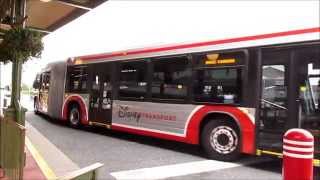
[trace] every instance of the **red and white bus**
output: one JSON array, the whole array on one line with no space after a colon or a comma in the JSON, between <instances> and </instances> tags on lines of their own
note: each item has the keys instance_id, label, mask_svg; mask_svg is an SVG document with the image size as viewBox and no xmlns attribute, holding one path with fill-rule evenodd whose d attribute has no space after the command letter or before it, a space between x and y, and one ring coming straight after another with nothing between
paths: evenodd
<instances>
[{"instance_id":1,"label":"red and white bus","mask_svg":"<svg viewBox=\"0 0 320 180\"><path fill-rule=\"evenodd\" d=\"M114 130L194 144L201 145L210 158L221 160L235 160L241 153L261 155L266 154L281 156L282 148L282 137L285 131L291 128L303 128L308 130L316 137L315 152L315 165L319 166L320 151L320 27L311 28L272 33L195 43L140 49L77 57L71 58L65 62L50 63L39 75L39 94L35 99L35 111L63 121L68 121L71 126L91 125L102 126Z\"/></svg>"}]
</instances>

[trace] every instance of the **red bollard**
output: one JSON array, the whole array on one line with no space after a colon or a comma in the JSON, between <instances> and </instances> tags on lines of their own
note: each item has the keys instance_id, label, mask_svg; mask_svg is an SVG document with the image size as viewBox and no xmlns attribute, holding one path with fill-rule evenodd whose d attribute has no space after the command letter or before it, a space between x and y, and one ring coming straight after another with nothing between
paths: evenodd
<instances>
[{"instance_id":1,"label":"red bollard","mask_svg":"<svg viewBox=\"0 0 320 180\"><path fill-rule=\"evenodd\" d=\"M283 180L313 180L313 165L314 143L314 138L312 134L306 130L302 129L289 129L285 134L283 140L283 166L282 170Z\"/></svg>"}]
</instances>

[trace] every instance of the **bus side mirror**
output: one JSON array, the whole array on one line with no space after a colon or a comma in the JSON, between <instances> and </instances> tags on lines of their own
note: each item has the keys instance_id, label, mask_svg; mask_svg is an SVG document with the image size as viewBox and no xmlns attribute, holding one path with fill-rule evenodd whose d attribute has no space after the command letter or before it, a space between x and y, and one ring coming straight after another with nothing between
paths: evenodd
<instances>
[{"instance_id":1,"label":"bus side mirror","mask_svg":"<svg viewBox=\"0 0 320 180\"><path fill-rule=\"evenodd\" d=\"M34 80L33 84L33 88L36 89L40 89L40 81L36 79L37 80Z\"/></svg>"}]
</instances>

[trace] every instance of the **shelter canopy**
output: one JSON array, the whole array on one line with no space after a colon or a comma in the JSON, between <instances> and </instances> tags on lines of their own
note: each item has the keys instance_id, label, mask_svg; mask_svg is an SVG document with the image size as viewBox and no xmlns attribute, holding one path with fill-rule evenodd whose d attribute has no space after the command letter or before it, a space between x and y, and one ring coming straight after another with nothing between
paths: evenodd
<instances>
[{"instance_id":1,"label":"shelter canopy","mask_svg":"<svg viewBox=\"0 0 320 180\"><path fill-rule=\"evenodd\" d=\"M45 33L49 33L53 31L75 19L82 15L101 4L108 0L26 0L27 3L26 8L26 13L28 17L26 25L27 27L44 32ZM0 25L0 29L9 29L10 27L3 21ZM4 7L4 4L9 2L13 0L0 0L0 6Z\"/></svg>"}]
</instances>

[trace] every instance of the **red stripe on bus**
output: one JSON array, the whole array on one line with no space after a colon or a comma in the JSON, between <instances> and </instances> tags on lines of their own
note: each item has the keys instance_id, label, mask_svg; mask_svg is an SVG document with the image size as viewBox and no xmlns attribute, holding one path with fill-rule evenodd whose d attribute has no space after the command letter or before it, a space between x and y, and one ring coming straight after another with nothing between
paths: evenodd
<instances>
[{"instance_id":1,"label":"red stripe on bus","mask_svg":"<svg viewBox=\"0 0 320 180\"><path fill-rule=\"evenodd\" d=\"M176 141L187 143L189 143L185 137L177 136L169 134L157 132L139 129L138 129L127 127L115 125L113 125L112 124L111 129L121 131L130 133L135 134L146 136L155 137L155 138L171 140Z\"/></svg>"},{"instance_id":2,"label":"red stripe on bus","mask_svg":"<svg viewBox=\"0 0 320 180\"><path fill-rule=\"evenodd\" d=\"M226 106L204 106L195 113L192 118L188 126L187 131L187 137L186 137L188 141L189 142L193 144L199 144L200 134L201 133L200 128L201 123L205 116L211 113L217 113L224 114L230 116L235 119L240 127L240 135L242 144L241 148L241 152L246 153L252 154L255 153L255 135L254 137L255 130L255 126L248 116L243 112L236 107Z\"/></svg>"},{"instance_id":3,"label":"red stripe on bus","mask_svg":"<svg viewBox=\"0 0 320 180\"><path fill-rule=\"evenodd\" d=\"M247 115L241 111L237 107L223 106L204 106L195 113L191 119L189 124L187 128L187 133L186 137L177 136L163 132L163 133L159 132L155 132L151 130L144 130L136 128L126 127L112 124L112 129L140 135L149 136L158 138L171 140L193 144L199 144L200 130L200 126L201 122L204 118L204 117L210 113L219 113L226 114L232 117L236 120L240 127L240 134L242 142L241 147L241 152L251 154L255 154L255 142L254 129L255 125L251 121Z\"/></svg>"},{"instance_id":4,"label":"red stripe on bus","mask_svg":"<svg viewBox=\"0 0 320 180\"><path fill-rule=\"evenodd\" d=\"M296 35L303 34L320 32L320 27L316 27L314 28L303 29L287 31L273 33L256 35L250 36L241 37L210 41L195 43L178 45L161 47L157 47L146 49L142 49L132 50L120 52L115 52L98 54L94 55L82 56L76 57L86 61L113 57L131 55L146 53L159 52L164 51L181 49L190 48L213 45L224 44L238 42L265 39L279 37Z\"/></svg>"}]
</instances>

